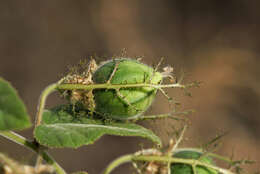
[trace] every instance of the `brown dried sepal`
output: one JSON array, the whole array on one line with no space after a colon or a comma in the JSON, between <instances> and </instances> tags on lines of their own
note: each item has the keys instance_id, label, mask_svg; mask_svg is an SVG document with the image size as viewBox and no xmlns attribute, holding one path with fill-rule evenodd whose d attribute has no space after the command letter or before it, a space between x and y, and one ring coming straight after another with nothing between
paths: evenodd
<instances>
[{"instance_id":1,"label":"brown dried sepal","mask_svg":"<svg viewBox=\"0 0 260 174\"><path fill-rule=\"evenodd\" d=\"M61 83L66 84L76 84L89 85L94 83L92 79L93 74L97 68L98 67L95 60L92 57L87 67L85 64L82 64L77 68L83 71L81 72L76 69L68 73L63 79ZM82 103L84 106L92 111L94 111L95 106L94 97L92 91L92 90L87 91L85 90L67 90L63 92L63 96L69 99L72 104L76 104L78 102Z\"/></svg>"}]
</instances>

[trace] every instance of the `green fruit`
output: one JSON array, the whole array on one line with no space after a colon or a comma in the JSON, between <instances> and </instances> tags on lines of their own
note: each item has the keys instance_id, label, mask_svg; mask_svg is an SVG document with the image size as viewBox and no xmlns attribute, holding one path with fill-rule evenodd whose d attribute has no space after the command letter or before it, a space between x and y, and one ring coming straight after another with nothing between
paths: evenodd
<instances>
[{"instance_id":1,"label":"green fruit","mask_svg":"<svg viewBox=\"0 0 260 174\"><path fill-rule=\"evenodd\" d=\"M193 174L192 166L187 164L180 164L176 163L171 165L171 174ZM197 151L191 150L185 150L175 153L173 157L177 158L190 159L198 159L201 157L202 153ZM212 169L202 166L197 165L195 170L197 174L218 174L218 172ZM209 164L214 165L214 164L213 160L209 157L205 156L206 157L202 157L199 161Z\"/></svg>"},{"instance_id":2,"label":"green fruit","mask_svg":"<svg viewBox=\"0 0 260 174\"><path fill-rule=\"evenodd\" d=\"M141 114L148 109L155 97L157 90L153 88L149 87L135 87L131 88L120 88L119 93L117 93L115 89L96 89L93 91L95 103L95 111L101 114L106 117L110 118L123 120L126 119L132 119L137 117ZM118 62L118 66L110 82L112 84L135 84L146 83L159 84L162 79L162 75L158 72L154 72L153 68L141 63L136 60L122 58L109 61L100 66L93 74L93 80L95 84L102 84L107 83L114 69L117 62Z\"/></svg>"}]
</instances>

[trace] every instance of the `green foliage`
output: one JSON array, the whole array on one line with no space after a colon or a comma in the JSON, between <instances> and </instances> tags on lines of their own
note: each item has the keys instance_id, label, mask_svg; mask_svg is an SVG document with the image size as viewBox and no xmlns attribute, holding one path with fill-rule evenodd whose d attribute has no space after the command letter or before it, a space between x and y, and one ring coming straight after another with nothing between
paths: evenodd
<instances>
[{"instance_id":1,"label":"green foliage","mask_svg":"<svg viewBox=\"0 0 260 174\"><path fill-rule=\"evenodd\" d=\"M108 121L103 121L96 119L90 118L87 112L82 112L76 113L70 105L62 105L51 110L46 110L43 115L43 123L36 128L34 133L37 140L40 144L45 145L49 147L65 147L76 148L85 145L92 144L102 136L106 134L110 135L127 136L138 136L149 139L158 144L162 144L161 143L160 139L151 131L141 126L135 124L125 123L116 123Z\"/></svg>"},{"instance_id":2,"label":"green foliage","mask_svg":"<svg viewBox=\"0 0 260 174\"><path fill-rule=\"evenodd\" d=\"M97 89L93 91L96 105L95 111L107 117L117 119L127 119L132 118L141 114L148 109L154 99L157 90L153 88L145 87L138 88L122 88L117 91L113 89ZM116 59L107 62L103 65L97 69L93 75L93 81L97 84L101 84L106 83L110 79L110 84L130 84L147 83L158 84L162 79L162 75L158 72L154 72L154 69L150 67L135 60L127 59ZM113 71L115 71L113 75Z\"/></svg>"},{"instance_id":3,"label":"green foliage","mask_svg":"<svg viewBox=\"0 0 260 174\"><path fill-rule=\"evenodd\" d=\"M25 105L19 97L16 91L11 85L10 83L1 78L0 79L0 131L19 130L30 127L31 125L29 117L26 111Z\"/></svg>"},{"instance_id":4,"label":"green foliage","mask_svg":"<svg viewBox=\"0 0 260 174\"><path fill-rule=\"evenodd\" d=\"M172 73L173 68L169 66L164 68L162 73L156 72L161 62L161 60L155 69L139 62L139 61L126 58L119 58L110 60L98 67L94 59L91 60L89 64L83 63L80 69L71 72L57 83L49 85L42 93L39 101L35 125L34 134L35 140L31 141L11 131L29 127L31 124L25 107L14 88L6 81L0 78L0 135L29 148L39 155L36 166L25 166L15 162L7 163L8 158L0 158L0 173L5 172L6 168L16 169L20 173L25 167L33 172L43 166L46 173L52 173L54 169L57 174L67 174L64 170L46 151L48 147L65 148L77 148L84 145L92 144L104 135L131 136L137 136L148 139L161 146L161 140L151 131L139 125L129 122L144 119L153 119L170 117L173 113L148 116L141 116L141 114L147 110L153 101L158 89L168 100L172 100L162 88L180 88L186 90L193 86L197 86L198 82L187 85L181 84L182 79L175 83L175 78ZM238 173L242 172L241 164L251 163L251 161L245 160L234 161L216 154L209 154L214 158L222 160L229 163L232 168L224 169L216 166L213 160L205 154L200 151L189 149L179 149L178 146L183 138L183 134L186 128L186 125L179 134L177 141L175 143L171 140L167 149L143 149L131 155L125 155L117 159L108 166L103 174L108 174L116 167L126 162L132 162L139 173L165 173L171 170L170 174L233 174L232 167ZM52 109L44 111L46 100L49 94L57 90L71 102L67 105L59 105ZM223 136L217 136L217 137L205 145L206 150L219 139ZM161 84L162 78L169 78L169 84ZM41 165L41 157L48 164L46 165ZM77 172L73 174L87 174L87 172Z\"/></svg>"},{"instance_id":5,"label":"green foliage","mask_svg":"<svg viewBox=\"0 0 260 174\"><path fill-rule=\"evenodd\" d=\"M211 158L210 158L206 156L202 156L202 153L196 151L188 150L185 150L175 153L173 157L177 158L190 159L199 159L199 161L209 164L214 164L214 163ZM171 174L192 174L194 173L191 165L185 164L172 164L171 167ZM212 169L207 168L203 166L199 166L198 164L195 169L197 174L218 174L218 172Z\"/></svg>"}]
</instances>

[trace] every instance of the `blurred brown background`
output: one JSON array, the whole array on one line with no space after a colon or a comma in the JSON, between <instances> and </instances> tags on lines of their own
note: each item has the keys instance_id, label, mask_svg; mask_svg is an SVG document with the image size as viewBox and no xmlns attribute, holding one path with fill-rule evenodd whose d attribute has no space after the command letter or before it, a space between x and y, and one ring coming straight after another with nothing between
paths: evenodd
<instances>
[{"instance_id":1,"label":"blurred brown background","mask_svg":"<svg viewBox=\"0 0 260 174\"><path fill-rule=\"evenodd\" d=\"M149 0L103 1L86 0L68 1L47 0L43 1L0 1L0 75L11 82L18 90L20 95L28 107L28 111L34 121L38 98L42 89L51 83L57 81L66 70L67 65L74 65L81 59L94 54L101 56L107 55L108 60L112 55L119 53L121 49L126 48L129 56L145 56L144 61L149 64L157 63L162 55L166 57L165 64L174 65L177 71L183 69L187 72L186 81L196 80L203 81L203 85L198 89L192 89L193 98L184 96L182 91L173 89L168 90L171 96L175 96L183 105L183 109L196 108L197 112L190 118L192 123L186 134L189 140L183 144L195 146L208 141L221 131L229 131L228 135L223 139L223 144L218 151L221 154L230 155L233 149L237 159L246 158L260 161L260 116L260 85L259 76L260 72L259 47L260 14L259 10L260 2L256 0L231 0L227 1L215 0L194 0L186 1L176 0L154 1ZM74 150L70 149L54 149L50 151L60 164L69 172L81 170L88 170L90 174L99 174L110 161L123 154L134 152L140 148L139 143L144 142L148 148L149 143L139 138L126 138L111 136L105 136L93 145ZM0 151L5 152L14 158L32 164L36 156L22 147L0 137ZM165 128L174 126L175 122L159 121L154 124L149 124L163 139L166 144L169 137ZM149 113L161 113L170 112L166 99L158 94L158 98ZM128 165L115 169L114 174L129 174L133 172ZM57 96L53 95L48 99L48 106L54 105L60 101ZM22 131L22 135L32 138L32 130ZM259 168L259 163L248 168L254 170Z\"/></svg>"}]
</instances>

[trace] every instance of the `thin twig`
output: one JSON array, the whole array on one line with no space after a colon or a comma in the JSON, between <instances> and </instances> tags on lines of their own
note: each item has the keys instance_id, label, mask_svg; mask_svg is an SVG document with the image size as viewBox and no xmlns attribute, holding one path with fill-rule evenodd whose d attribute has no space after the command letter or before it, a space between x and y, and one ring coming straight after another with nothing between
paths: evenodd
<instances>
[{"instance_id":1,"label":"thin twig","mask_svg":"<svg viewBox=\"0 0 260 174\"><path fill-rule=\"evenodd\" d=\"M177 148L183 139L184 134L187 128L187 124L186 126L185 124L181 132L181 133L176 142L170 151L171 156L173 153Z\"/></svg>"},{"instance_id":2,"label":"thin twig","mask_svg":"<svg viewBox=\"0 0 260 174\"><path fill-rule=\"evenodd\" d=\"M46 152L44 151L39 151L39 146L38 146L34 143L30 141L29 141L23 137L11 131L0 131L0 135L16 143L28 148L29 149L34 152L41 156L46 162L54 167L57 173L58 174L66 174L66 173L62 167Z\"/></svg>"},{"instance_id":3,"label":"thin twig","mask_svg":"<svg viewBox=\"0 0 260 174\"><path fill-rule=\"evenodd\" d=\"M131 155L127 154L129 155L125 155L118 158L109 164L108 166L103 173L104 174L110 174L115 168L124 163L135 161L135 162L140 161L147 161L145 162L151 161L149 162L154 161L164 163L170 162L171 163L180 163L184 164L191 165L191 166L195 164L196 165L203 166L207 168L210 168L217 171L218 173L227 174L234 174L234 173L226 169L221 168L210 164L193 159L187 159L177 158L166 156L147 156L142 155L138 156L130 154Z\"/></svg>"},{"instance_id":4,"label":"thin twig","mask_svg":"<svg viewBox=\"0 0 260 174\"><path fill-rule=\"evenodd\" d=\"M159 88L159 91L170 101L172 101L172 98L168 96L168 94L161 88Z\"/></svg>"},{"instance_id":5,"label":"thin twig","mask_svg":"<svg viewBox=\"0 0 260 174\"><path fill-rule=\"evenodd\" d=\"M46 100L49 94L55 91L57 88L59 84L60 83L55 83L53 84L52 84L46 87L43 91L40 97L37 109L37 111L35 123L35 127L38 127L36 126L40 125L42 118L43 111L45 106Z\"/></svg>"},{"instance_id":6,"label":"thin twig","mask_svg":"<svg viewBox=\"0 0 260 174\"><path fill-rule=\"evenodd\" d=\"M36 160L35 167L34 167L36 171L40 171L39 170L43 162L43 158L39 155L38 155Z\"/></svg>"},{"instance_id":7,"label":"thin twig","mask_svg":"<svg viewBox=\"0 0 260 174\"><path fill-rule=\"evenodd\" d=\"M155 161L165 163L165 162L178 163L186 164L191 165L195 164L201 166L203 166L207 168L210 168L219 172L223 174L234 174L234 173L226 169L221 168L210 164L193 159L188 159L176 158L165 156L133 156L132 159L134 161Z\"/></svg>"},{"instance_id":8,"label":"thin twig","mask_svg":"<svg viewBox=\"0 0 260 174\"><path fill-rule=\"evenodd\" d=\"M192 111L175 112L168 113L164 114L152 115L142 115L138 116L138 120L146 120L159 119L170 118L178 120L182 120L181 118L175 117L173 116L178 115L186 115L191 113L195 111L190 110ZM135 117L134 119L136 119Z\"/></svg>"},{"instance_id":9,"label":"thin twig","mask_svg":"<svg viewBox=\"0 0 260 174\"><path fill-rule=\"evenodd\" d=\"M110 84L104 83L106 84L92 84L88 85L78 84L59 84L55 87L58 89L63 90L78 90L76 89L84 90L101 89L113 89L128 88L132 88L147 87L156 88L154 89L163 88L181 88L183 89L194 85L194 83L189 84L187 85L183 85L178 83L170 84L151 84L145 83L127 84Z\"/></svg>"},{"instance_id":10,"label":"thin twig","mask_svg":"<svg viewBox=\"0 0 260 174\"><path fill-rule=\"evenodd\" d=\"M56 83L55 83L48 86L44 89L40 97L37 109L37 112L35 122L35 128L41 124L42 118L43 113L45 105L48 95L56 90L57 86L59 83L60 82ZM43 160L41 156L39 154L41 153L38 153L38 154L35 167L37 169L40 165L41 167L42 160ZM39 150L41 149L39 146Z\"/></svg>"},{"instance_id":11,"label":"thin twig","mask_svg":"<svg viewBox=\"0 0 260 174\"><path fill-rule=\"evenodd\" d=\"M113 170L120 165L124 163L131 162L132 160L133 155L131 154L129 155L125 155L121 157L117 158L117 159L110 163L103 173L104 174L110 174L112 170Z\"/></svg>"}]
</instances>

